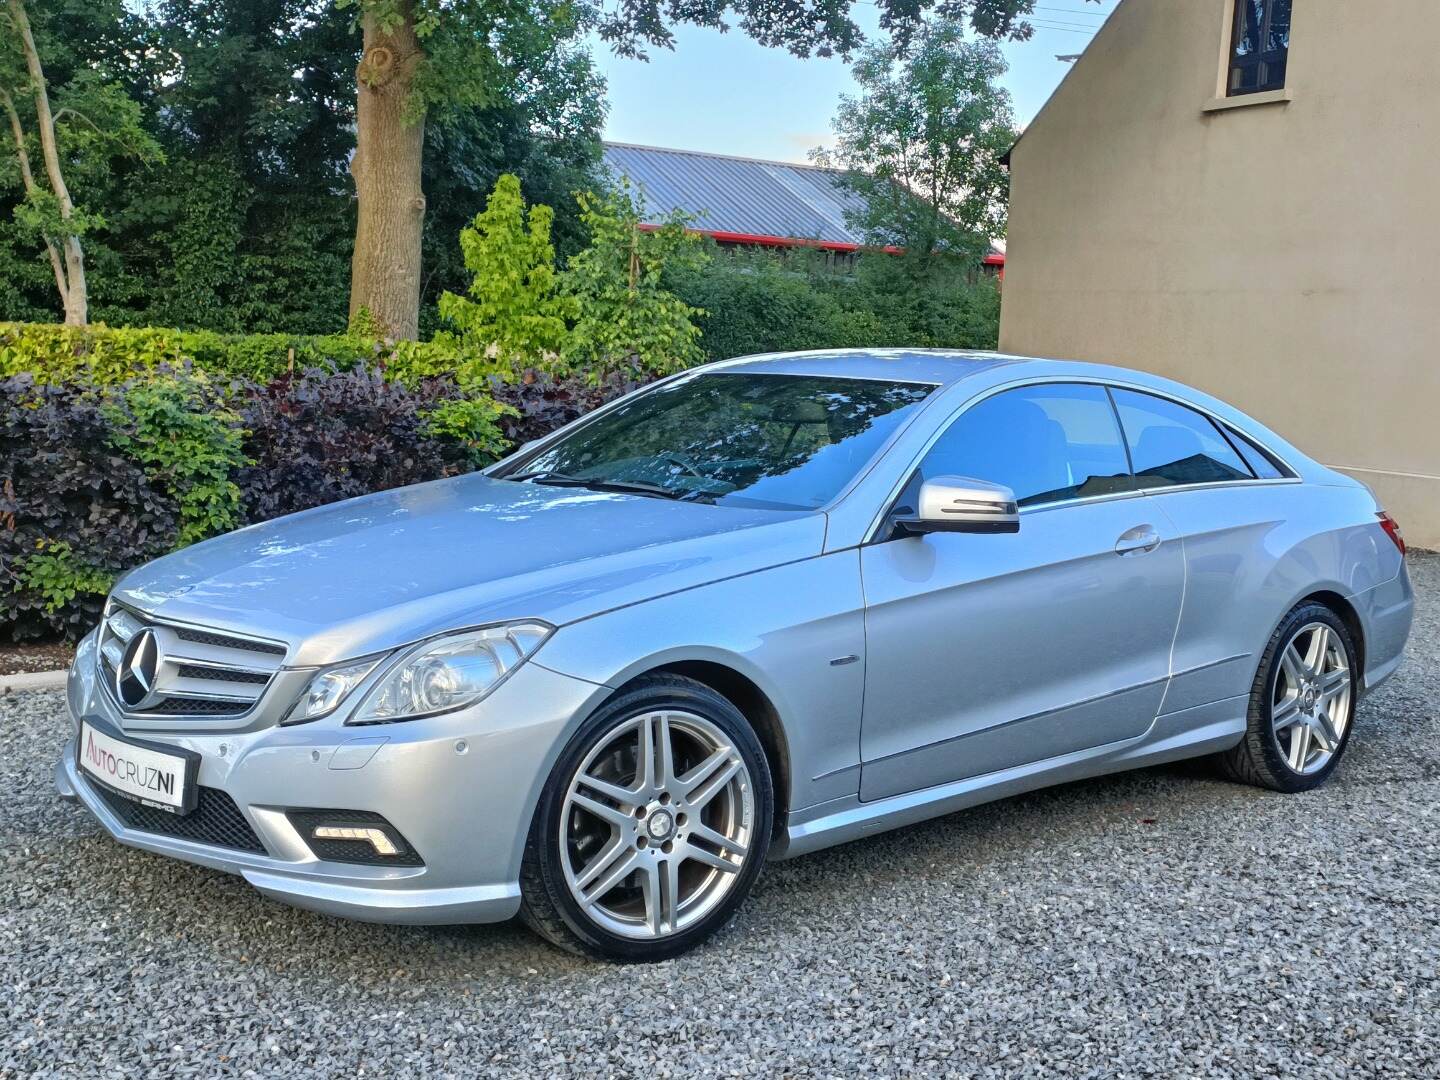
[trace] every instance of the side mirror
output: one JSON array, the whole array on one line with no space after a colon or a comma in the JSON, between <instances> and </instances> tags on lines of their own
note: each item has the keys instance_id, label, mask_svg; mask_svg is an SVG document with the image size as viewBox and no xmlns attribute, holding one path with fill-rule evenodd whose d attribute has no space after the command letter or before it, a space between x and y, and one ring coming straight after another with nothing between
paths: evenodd
<instances>
[{"instance_id":1,"label":"side mirror","mask_svg":"<svg viewBox=\"0 0 1440 1080\"><path fill-rule=\"evenodd\" d=\"M914 535L936 532L984 533L1016 533L1020 527L1018 507L1013 491L1005 486L968 478L952 476L940 476L924 481L920 487L917 513L897 517L895 524L902 532Z\"/></svg>"}]
</instances>

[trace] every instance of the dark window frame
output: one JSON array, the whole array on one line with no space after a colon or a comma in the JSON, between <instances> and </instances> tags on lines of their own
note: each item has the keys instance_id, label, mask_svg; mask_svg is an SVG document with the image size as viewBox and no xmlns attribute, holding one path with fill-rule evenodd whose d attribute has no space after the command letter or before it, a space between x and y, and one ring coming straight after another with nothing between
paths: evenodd
<instances>
[{"instance_id":1,"label":"dark window frame","mask_svg":"<svg viewBox=\"0 0 1440 1080\"><path fill-rule=\"evenodd\" d=\"M1228 97L1238 97L1280 90L1285 87L1288 64L1288 36L1285 47L1278 49L1263 48L1269 41L1274 11L1278 0L1262 0L1263 6L1262 18L1256 33L1261 49L1243 57L1237 56L1236 50L1242 38L1249 0L1235 0L1227 61L1226 93ZM1237 86L1237 74L1255 69L1255 86ZM1272 74L1278 64L1280 72L1278 80Z\"/></svg>"}]
</instances>

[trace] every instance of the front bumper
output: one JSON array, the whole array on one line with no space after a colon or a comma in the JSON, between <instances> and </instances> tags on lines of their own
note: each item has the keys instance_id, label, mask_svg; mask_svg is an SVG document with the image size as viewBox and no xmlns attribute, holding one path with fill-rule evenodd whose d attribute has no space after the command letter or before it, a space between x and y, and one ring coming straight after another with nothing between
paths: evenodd
<instances>
[{"instance_id":1,"label":"front bumper","mask_svg":"<svg viewBox=\"0 0 1440 1080\"><path fill-rule=\"evenodd\" d=\"M73 737L54 770L58 794L81 803L118 842L236 874L268 896L321 913L379 922L426 924L489 922L511 918L520 908L519 873L526 834L540 790L568 734L609 689L549 671L531 661L476 707L445 716L386 725L351 727L323 721L292 727L267 727L248 732L135 732L146 741L170 744L200 753L199 785L222 790L234 800L266 850L260 854L127 827L77 767ZM383 815L424 859L424 866L359 865L318 859L287 816L287 811L308 808L369 811ZM95 716L124 731L124 723L107 695L84 679L71 679L69 711L76 726L81 716ZM76 660L77 671L94 656L83 646Z\"/></svg>"}]
</instances>

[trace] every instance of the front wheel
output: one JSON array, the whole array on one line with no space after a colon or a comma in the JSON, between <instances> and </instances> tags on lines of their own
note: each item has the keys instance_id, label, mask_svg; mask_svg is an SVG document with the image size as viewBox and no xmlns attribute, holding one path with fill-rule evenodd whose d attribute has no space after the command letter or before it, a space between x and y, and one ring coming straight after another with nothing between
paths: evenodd
<instances>
[{"instance_id":1,"label":"front wheel","mask_svg":"<svg viewBox=\"0 0 1440 1080\"><path fill-rule=\"evenodd\" d=\"M1348 745L1356 704L1356 651L1348 629L1331 608L1315 602L1301 603L1284 618L1266 647L1252 690L1246 735L1236 747L1219 755L1220 768L1232 779L1287 793L1306 791L1323 783L1334 770Z\"/></svg>"},{"instance_id":2,"label":"front wheel","mask_svg":"<svg viewBox=\"0 0 1440 1080\"><path fill-rule=\"evenodd\" d=\"M661 960L691 949L725 924L749 892L768 848L773 811L773 790L765 755L752 728L734 705L705 685L679 676L650 676L634 682L587 721L566 746L543 790L528 837L522 874L522 916L541 936L568 950L600 958L639 961Z\"/></svg>"}]
</instances>

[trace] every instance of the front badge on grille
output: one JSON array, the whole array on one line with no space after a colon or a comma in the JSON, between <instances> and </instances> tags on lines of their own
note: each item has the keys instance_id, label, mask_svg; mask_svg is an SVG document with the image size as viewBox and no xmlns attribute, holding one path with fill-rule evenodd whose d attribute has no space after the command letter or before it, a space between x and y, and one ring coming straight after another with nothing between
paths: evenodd
<instances>
[{"instance_id":1,"label":"front badge on grille","mask_svg":"<svg viewBox=\"0 0 1440 1080\"><path fill-rule=\"evenodd\" d=\"M158 643L154 631L147 628L135 634L128 644L115 676L117 697L129 709L139 708L149 697L155 685L160 659Z\"/></svg>"}]
</instances>

